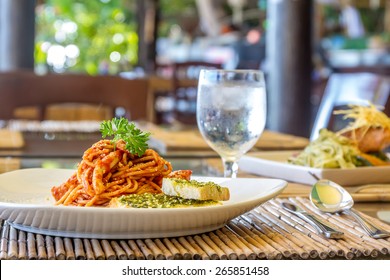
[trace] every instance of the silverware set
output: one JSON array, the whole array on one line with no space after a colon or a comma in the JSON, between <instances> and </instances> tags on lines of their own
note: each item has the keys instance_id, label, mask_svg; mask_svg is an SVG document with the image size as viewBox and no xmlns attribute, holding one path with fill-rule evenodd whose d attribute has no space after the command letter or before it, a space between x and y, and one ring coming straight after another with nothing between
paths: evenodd
<instances>
[{"instance_id":1,"label":"silverware set","mask_svg":"<svg viewBox=\"0 0 390 280\"><path fill-rule=\"evenodd\" d=\"M353 208L354 201L350 194L341 186L331 181L322 179L317 181L312 187L309 198L314 207L324 213L340 213L353 217L356 221L366 232L371 237L377 239L390 237L390 232L382 229L372 223ZM314 215L308 213L298 206L292 203L286 202L282 202L282 207L287 211L294 214L309 223L316 229L318 233L327 238L334 239L338 239L343 238L344 234L340 230L334 229L331 225L320 220Z\"/></svg>"}]
</instances>

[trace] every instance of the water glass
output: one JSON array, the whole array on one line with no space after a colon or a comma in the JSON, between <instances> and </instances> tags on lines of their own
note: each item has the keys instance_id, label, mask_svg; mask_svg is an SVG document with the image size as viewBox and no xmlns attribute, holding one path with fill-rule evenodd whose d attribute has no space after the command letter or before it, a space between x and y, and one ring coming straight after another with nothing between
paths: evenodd
<instances>
[{"instance_id":1,"label":"water glass","mask_svg":"<svg viewBox=\"0 0 390 280\"><path fill-rule=\"evenodd\" d=\"M266 121L266 90L263 72L256 70L233 70L205 69L200 71L197 96L197 123L200 131L203 137L210 147L216 151L221 157L224 165L224 177L236 178L238 170L238 160L256 144L264 129Z\"/></svg>"}]
</instances>

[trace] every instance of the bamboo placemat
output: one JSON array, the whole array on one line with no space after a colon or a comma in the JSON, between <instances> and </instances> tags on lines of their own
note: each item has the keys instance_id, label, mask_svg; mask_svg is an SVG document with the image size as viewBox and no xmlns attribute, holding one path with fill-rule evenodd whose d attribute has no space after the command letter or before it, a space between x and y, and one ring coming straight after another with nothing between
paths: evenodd
<instances>
[{"instance_id":1,"label":"bamboo placemat","mask_svg":"<svg viewBox=\"0 0 390 280\"><path fill-rule=\"evenodd\" d=\"M151 123L141 123L141 128L151 133L151 143L164 153L169 151L186 150L209 150L211 149L202 137L197 128L183 129L166 129ZM296 150L303 149L309 143L309 139L302 137L266 130L265 130L254 147L255 149L264 150Z\"/></svg>"},{"instance_id":2,"label":"bamboo placemat","mask_svg":"<svg viewBox=\"0 0 390 280\"><path fill-rule=\"evenodd\" d=\"M174 259L196 260L219 259L325 259L390 259L390 238L384 239L371 239L349 216L325 214L320 213L313 208L307 199L298 197L282 199L276 198L269 201L249 212L229 222L226 226L214 231L196 235L167 238L122 240L105 240L54 237L17 230L3 220L1 224L0 259L92 259L129 259L133 260ZM282 209L279 204L284 200L288 200L299 205L322 220L328 220L335 228L344 232L345 238L337 240L326 239L321 236L307 223ZM389 231L390 226L376 219L368 217L371 221Z\"/></svg>"}]
</instances>

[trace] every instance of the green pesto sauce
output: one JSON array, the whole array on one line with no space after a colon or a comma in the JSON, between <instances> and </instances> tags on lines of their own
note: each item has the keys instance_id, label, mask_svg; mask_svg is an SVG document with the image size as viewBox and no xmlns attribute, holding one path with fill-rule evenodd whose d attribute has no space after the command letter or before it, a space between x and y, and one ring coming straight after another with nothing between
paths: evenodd
<instances>
[{"instance_id":1,"label":"green pesto sauce","mask_svg":"<svg viewBox=\"0 0 390 280\"><path fill-rule=\"evenodd\" d=\"M219 204L219 202L211 200L205 200L187 199L175 196L171 196L164 194L155 194L145 193L143 194L135 194L125 195L118 198L119 202L129 207L138 208L170 208L191 207L189 206L195 207L213 205Z\"/></svg>"},{"instance_id":2,"label":"green pesto sauce","mask_svg":"<svg viewBox=\"0 0 390 280\"><path fill-rule=\"evenodd\" d=\"M184 186L186 185L190 185L193 187L205 187L207 186L215 188L220 192L222 191L221 186L215 183L210 181L208 182L201 182L194 180L190 180L190 181L183 179L173 178L170 180L172 180L174 185Z\"/></svg>"}]
</instances>

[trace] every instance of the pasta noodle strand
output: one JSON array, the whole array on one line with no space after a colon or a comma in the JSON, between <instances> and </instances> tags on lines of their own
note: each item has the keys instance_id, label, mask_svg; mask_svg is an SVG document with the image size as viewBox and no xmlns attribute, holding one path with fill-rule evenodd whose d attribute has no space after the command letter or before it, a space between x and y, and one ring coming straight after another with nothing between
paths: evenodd
<instances>
[{"instance_id":1,"label":"pasta noodle strand","mask_svg":"<svg viewBox=\"0 0 390 280\"><path fill-rule=\"evenodd\" d=\"M172 167L170 163L164 159L155 151L148 148L143 156L135 156L124 149L123 141L119 141L113 145L110 140L101 140L85 151L81 161L78 165L77 170L67 181L59 186L54 186L51 191L57 205L92 206L106 206L112 198L122 195L148 193L161 193L162 178L168 176L172 171Z\"/></svg>"}]
</instances>

